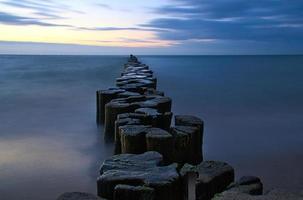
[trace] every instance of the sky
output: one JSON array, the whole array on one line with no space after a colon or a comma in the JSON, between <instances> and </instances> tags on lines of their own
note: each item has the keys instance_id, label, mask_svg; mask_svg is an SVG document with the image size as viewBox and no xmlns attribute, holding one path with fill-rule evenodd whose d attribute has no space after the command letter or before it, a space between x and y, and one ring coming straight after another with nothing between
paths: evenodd
<instances>
[{"instance_id":1,"label":"sky","mask_svg":"<svg viewBox=\"0 0 303 200\"><path fill-rule=\"evenodd\" d=\"M138 0L10 0L0 0L0 54L96 54L100 55L133 53L137 54L178 55L245 54L303 54L303 0L152 0L148 1Z\"/></svg>"}]
</instances>

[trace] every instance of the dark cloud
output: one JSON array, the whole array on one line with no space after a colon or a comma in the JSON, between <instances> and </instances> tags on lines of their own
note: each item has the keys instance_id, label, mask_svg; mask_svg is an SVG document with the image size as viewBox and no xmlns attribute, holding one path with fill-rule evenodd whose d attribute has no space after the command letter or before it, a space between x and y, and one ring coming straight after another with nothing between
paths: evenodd
<instances>
[{"instance_id":1,"label":"dark cloud","mask_svg":"<svg viewBox=\"0 0 303 200\"><path fill-rule=\"evenodd\" d=\"M5 4L11 6L20 8L24 8L36 10L42 12L42 11L47 12L54 12L59 9L62 9L59 7L55 7L51 5L47 4L34 2L25 0L8 0L0 3Z\"/></svg>"},{"instance_id":2,"label":"dark cloud","mask_svg":"<svg viewBox=\"0 0 303 200\"><path fill-rule=\"evenodd\" d=\"M0 3L3 4L18 8L28 9L33 11L34 14L37 14L43 17L46 17L52 19L62 19L61 15L65 13L66 12L71 12L82 13L81 11L75 10L64 4L56 2L54 2L51 0L38 1L28 0L6 0L1 2Z\"/></svg>"},{"instance_id":3,"label":"dark cloud","mask_svg":"<svg viewBox=\"0 0 303 200\"><path fill-rule=\"evenodd\" d=\"M235 40L273 42L277 41L284 42L291 40L297 41L303 43L303 0L294 0L290 1L280 0L247 1L239 0L176 0L176 5L158 8L155 12L164 14L169 17L156 19L146 24L143 24L142 27L149 28L168 29L173 31L160 32L158 35L161 39L176 40L208 39L225 40L231 41Z\"/></svg>"},{"instance_id":4,"label":"dark cloud","mask_svg":"<svg viewBox=\"0 0 303 200\"><path fill-rule=\"evenodd\" d=\"M41 21L41 19L29 17L25 17L14 15L9 13L3 12L0 11L0 24L15 25L31 25L44 26L48 26L55 27L53 26L71 28L77 30L98 31L119 31L123 30L134 31L152 31L163 32L166 30L163 30L155 28L133 27L84 27L80 27L68 25L52 23L45 22ZM52 17L52 15L50 15L46 14L46 16Z\"/></svg>"},{"instance_id":5,"label":"dark cloud","mask_svg":"<svg viewBox=\"0 0 303 200\"><path fill-rule=\"evenodd\" d=\"M10 25L30 25L47 26L54 26L67 27L71 28L73 26L59 24L55 24L51 23L43 22L38 19L25 17L18 16L3 12L0 12L0 23Z\"/></svg>"}]
</instances>

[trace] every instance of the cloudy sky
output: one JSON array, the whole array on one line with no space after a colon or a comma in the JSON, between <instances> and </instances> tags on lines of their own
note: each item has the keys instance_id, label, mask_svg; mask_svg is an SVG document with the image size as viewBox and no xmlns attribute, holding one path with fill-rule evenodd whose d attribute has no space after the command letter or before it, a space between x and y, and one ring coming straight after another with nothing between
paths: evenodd
<instances>
[{"instance_id":1,"label":"cloudy sky","mask_svg":"<svg viewBox=\"0 0 303 200\"><path fill-rule=\"evenodd\" d=\"M153 0L147 1L137 0L9 0L0 0L0 53L35 54L126 54L130 52L138 54L303 54L303 0Z\"/></svg>"}]
</instances>

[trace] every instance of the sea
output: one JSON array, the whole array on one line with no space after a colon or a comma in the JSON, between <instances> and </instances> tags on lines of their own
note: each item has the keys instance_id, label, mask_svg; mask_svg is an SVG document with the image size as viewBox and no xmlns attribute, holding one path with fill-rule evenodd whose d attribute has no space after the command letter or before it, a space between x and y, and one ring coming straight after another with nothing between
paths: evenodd
<instances>
[{"instance_id":1,"label":"sea","mask_svg":"<svg viewBox=\"0 0 303 200\"><path fill-rule=\"evenodd\" d=\"M113 155L113 144L103 139L103 127L96 125L96 111L95 94L96 90L115 86L115 78L119 77L128 56L42 56L0 55L0 200L55 200L61 193L76 191L96 193L96 181L99 167L105 159ZM303 188L303 56L296 55L278 56L139 56L140 60L151 67L158 79L158 89L173 99L173 113L195 115L202 118L205 124L203 149L204 159L225 161L235 168L237 178L246 175L253 175L262 178L265 190L275 188L296 189Z\"/></svg>"}]
</instances>

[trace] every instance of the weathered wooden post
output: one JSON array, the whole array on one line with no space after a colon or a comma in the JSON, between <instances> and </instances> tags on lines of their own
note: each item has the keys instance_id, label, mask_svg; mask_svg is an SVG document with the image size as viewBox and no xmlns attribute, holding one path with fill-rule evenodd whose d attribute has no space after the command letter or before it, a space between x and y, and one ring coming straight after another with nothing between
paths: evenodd
<instances>
[{"instance_id":1,"label":"weathered wooden post","mask_svg":"<svg viewBox=\"0 0 303 200\"><path fill-rule=\"evenodd\" d=\"M194 116L186 115L176 115L175 118L175 125L177 126L181 126L196 127L197 129L197 131L192 135L193 147L192 151L196 153L192 154L194 155L194 160L196 160L196 164L201 162L203 159L203 147L202 149L203 144L203 140L204 122L199 118Z\"/></svg>"},{"instance_id":2,"label":"weathered wooden post","mask_svg":"<svg viewBox=\"0 0 303 200\"><path fill-rule=\"evenodd\" d=\"M173 160L173 155L172 157L173 151L172 153L173 148L172 148L174 144L173 143L173 137L171 134L164 130L159 128L151 128L147 130L146 139L146 150L149 151L156 151L160 153L163 157L164 162L167 163L171 163Z\"/></svg>"},{"instance_id":3,"label":"weathered wooden post","mask_svg":"<svg viewBox=\"0 0 303 200\"><path fill-rule=\"evenodd\" d=\"M96 91L96 104L97 110L97 123L99 124L104 123L105 117L105 105L111 101L112 100L116 98L119 93L125 92L126 91L118 88L111 88L107 90L100 90Z\"/></svg>"},{"instance_id":4,"label":"weathered wooden post","mask_svg":"<svg viewBox=\"0 0 303 200\"><path fill-rule=\"evenodd\" d=\"M146 143L145 136L147 132L148 128L150 128L150 126L138 125L128 125L120 127L120 135L121 149L121 153L127 153L138 154L146 152Z\"/></svg>"}]
</instances>

